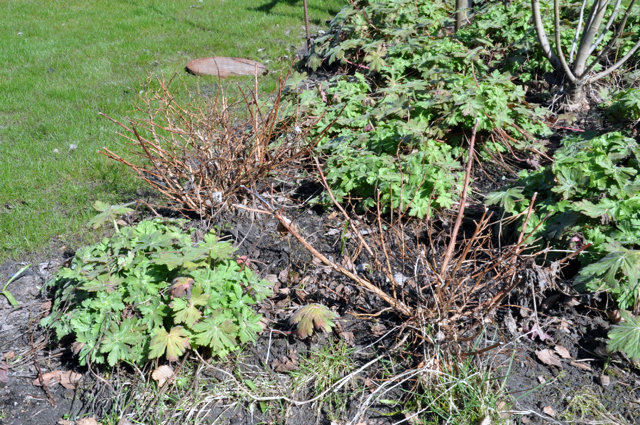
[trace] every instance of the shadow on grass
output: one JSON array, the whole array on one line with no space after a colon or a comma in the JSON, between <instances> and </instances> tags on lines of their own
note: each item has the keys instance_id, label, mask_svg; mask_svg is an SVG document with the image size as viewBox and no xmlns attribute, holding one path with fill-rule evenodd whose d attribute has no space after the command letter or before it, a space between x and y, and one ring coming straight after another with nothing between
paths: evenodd
<instances>
[{"instance_id":1,"label":"shadow on grass","mask_svg":"<svg viewBox=\"0 0 640 425\"><path fill-rule=\"evenodd\" d=\"M296 17L299 15L295 13L279 12L274 12L273 9L279 4L284 3L290 6L298 6L302 11L303 5L303 0L270 0L258 6L249 8L248 10L263 12L267 14L278 14L282 16ZM323 13L327 13L332 16L335 16L339 11L339 9L325 9L325 7L318 7L309 2L308 7L309 11L317 10ZM319 25L323 24L322 20L309 16L309 22L315 25Z\"/></svg>"}]
</instances>

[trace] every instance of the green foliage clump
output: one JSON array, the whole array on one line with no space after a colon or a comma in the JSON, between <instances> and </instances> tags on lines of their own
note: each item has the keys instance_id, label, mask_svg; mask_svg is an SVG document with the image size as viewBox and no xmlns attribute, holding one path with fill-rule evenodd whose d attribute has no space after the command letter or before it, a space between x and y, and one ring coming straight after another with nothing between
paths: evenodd
<instances>
[{"instance_id":1,"label":"green foliage clump","mask_svg":"<svg viewBox=\"0 0 640 425\"><path fill-rule=\"evenodd\" d=\"M327 180L339 202L345 198L357 199L362 208L370 208L380 199L383 208L399 210L415 217L430 216L434 210L451 207L461 187L462 162L467 154L465 143L477 121L479 154L487 159L515 151L543 148L536 143L535 136L549 132L541 120L544 110L533 108L524 101L525 89L514 83L510 75L488 67L486 59L492 50L488 45L467 46L461 39L448 35L450 10L443 1L383 0L358 2L344 8L333 21L330 32L316 40L306 65L314 69L326 65L342 64L350 75L339 75L312 88L300 88L297 93L298 104L310 115L320 118L318 135L322 136L319 146L326 159Z\"/></svg>"},{"instance_id":2,"label":"green foliage clump","mask_svg":"<svg viewBox=\"0 0 640 425\"><path fill-rule=\"evenodd\" d=\"M113 236L93 245L78 250L70 266L59 271L49 283L55 290L55 300L52 314L42 321L42 325L55 330L58 339L72 334L75 340L73 346L81 364L106 362L112 366L120 362L140 364L149 359L165 356L170 361L175 361L189 348L207 347L213 355L221 358L238 349L239 344L254 340L261 328L259 324L260 317L250 306L263 299L270 293L267 282L259 280L250 269L232 257L235 249L230 243L221 241L211 232L201 241L195 244L193 232L185 232L180 227L182 220L164 221L157 219L141 222L136 227L125 227Z\"/></svg>"},{"instance_id":3,"label":"green foliage clump","mask_svg":"<svg viewBox=\"0 0 640 425\"><path fill-rule=\"evenodd\" d=\"M633 139L617 131L590 138L569 137L564 140L563 145L556 153L554 164L533 172L522 172L521 177L513 186L503 191L490 194L487 198L487 204L498 204L508 213L522 217L534 194L538 193L535 209L527 223L527 232L534 232L533 237L544 237L558 247L569 249L575 249L588 243L593 244L580 258L585 266L576 278L576 283L581 287L594 291L606 290L617 300L621 308L628 308L638 303L640 264L640 157L640 145Z\"/></svg>"},{"instance_id":4,"label":"green foliage clump","mask_svg":"<svg viewBox=\"0 0 640 425\"><path fill-rule=\"evenodd\" d=\"M631 88L621 91L614 96L612 104L607 108L606 113L611 119L617 122L623 122L634 123L640 121L640 89L636 88Z\"/></svg>"},{"instance_id":5,"label":"green foliage clump","mask_svg":"<svg viewBox=\"0 0 640 425\"><path fill-rule=\"evenodd\" d=\"M612 328L608 335L609 339L607 346L608 350L612 351L621 351L628 355L631 359L636 361L640 360L640 319L631 315L628 311L619 311L623 321Z\"/></svg>"}]
</instances>

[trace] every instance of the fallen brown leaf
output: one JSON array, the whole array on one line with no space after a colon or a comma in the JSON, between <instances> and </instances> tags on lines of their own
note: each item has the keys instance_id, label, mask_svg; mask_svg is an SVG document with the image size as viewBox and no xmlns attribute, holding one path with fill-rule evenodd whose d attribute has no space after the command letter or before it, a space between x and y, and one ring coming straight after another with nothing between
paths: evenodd
<instances>
[{"instance_id":1,"label":"fallen brown leaf","mask_svg":"<svg viewBox=\"0 0 640 425\"><path fill-rule=\"evenodd\" d=\"M48 372L42 375L42 379L46 386L52 386L56 384L60 384L67 389L74 390L77 384L83 376L79 373L68 371L57 370L55 371ZM36 386L42 386L39 378L33 380L32 384Z\"/></svg>"},{"instance_id":2,"label":"fallen brown leaf","mask_svg":"<svg viewBox=\"0 0 640 425\"><path fill-rule=\"evenodd\" d=\"M89 418L83 418L76 421L76 425L100 425L100 424L95 418L91 417Z\"/></svg>"},{"instance_id":3,"label":"fallen brown leaf","mask_svg":"<svg viewBox=\"0 0 640 425\"><path fill-rule=\"evenodd\" d=\"M283 356L275 359L272 363L272 368L277 372L288 372L293 371L298 369L298 365L297 352L296 350L292 350L287 357Z\"/></svg>"},{"instance_id":4,"label":"fallen brown leaf","mask_svg":"<svg viewBox=\"0 0 640 425\"><path fill-rule=\"evenodd\" d=\"M354 333L350 331L341 331L343 332L339 332L339 334L345 342L347 345L352 346L354 345L355 337Z\"/></svg>"},{"instance_id":5,"label":"fallen brown leaf","mask_svg":"<svg viewBox=\"0 0 640 425\"><path fill-rule=\"evenodd\" d=\"M576 361L571 361L570 364L571 365L587 371L591 371L592 370L590 366L588 364Z\"/></svg>"},{"instance_id":6,"label":"fallen brown leaf","mask_svg":"<svg viewBox=\"0 0 640 425\"><path fill-rule=\"evenodd\" d=\"M544 406L543 411L544 413L552 417L554 417L556 416L556 412L550 405L545 407Z\"/></svg>"},{"instance_id":7,"label":"fallen brown leaf","mask_svg":"<svg viewBox=\"0 0 640 425\"><path fill-rule=\"evenodd\" d=\"M538 359L543 363L547 365L551 365L556 366L561 368L562 366L560 359L554 354L554 352L549 349L540 350L535 352Z\"/></svg>"},{"instance_id":8,"label":"fallen brown leaf","mask_svg":"<svg viewBox=\"0 0 640 425\"><path fill-rule=\"evenodd\" d=\"M572 357L571 356L568 350L564 347L560 345L556 345L554 348L555 352L561 357L565 359L569 359Z\"/></svg>"},{"instance_id":9,"label":"fallen brown leaf","mask_svg":"<svg viewBox=\"0 0 640 425\"><path fill-rule=\"evenodd\" d=\"M611 323L616 324L620 322L621 322L622 318L620 314L619 310L613 310L607 312L608 317Z\"/></svg>"},{"instance_id":10,"label":"fallen brown leaf","mask_svg":"<svg viewBox=\"0 0 640 425\"><path fill-rule=\"evenodd\" d=\"M154 380L158 383L158 387L162 387L169 381L173 380L175 375L173 369L168 365L161 365L153 371L151 375L153 380Z\"/></svg>"}]
</instances>

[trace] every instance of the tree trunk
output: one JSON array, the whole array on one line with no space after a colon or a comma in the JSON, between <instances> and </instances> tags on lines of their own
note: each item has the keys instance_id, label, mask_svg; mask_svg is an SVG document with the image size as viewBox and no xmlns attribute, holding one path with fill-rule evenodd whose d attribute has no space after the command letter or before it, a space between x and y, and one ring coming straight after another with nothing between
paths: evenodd
<instances>
[{"instance_id":1,"label":"tree trunk","mask_svg":"<svg viewBox=\"0 0 640 425\"><path fill-rule=\"evenodd\" d=\"M456 32L469 21L469 13L472 8L472 4L473 0L456 0L455 27Z\"/></svg>"},{"instance_id":2,"label":"tree trunk","mask_svg":"<svg viewBox=\"0 0 640 425\"><path fill-rule=\"evenodd\" d=\"M575 112L586 111L590 109L588 98L586 91L587 86L583 80L574 83L570 83L566 89L565 104L563 109L569 112Z\"/></svg>"}]
</instances>

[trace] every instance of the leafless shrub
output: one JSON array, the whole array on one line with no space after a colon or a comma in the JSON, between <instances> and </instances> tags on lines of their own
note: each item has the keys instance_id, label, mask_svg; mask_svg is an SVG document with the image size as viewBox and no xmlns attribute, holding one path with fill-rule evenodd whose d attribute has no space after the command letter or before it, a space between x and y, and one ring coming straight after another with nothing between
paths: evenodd
<instances>
[{"instance_id":1,"label":"leafless shrub","mask_svg":"<svg viewBox=\"0 0 640 425\"><path fill-rule=\"evenodd\" d=\"M282 97L284 86L283 79L270 102L263 102L258 94L257 79L253 93L240 89L242 100L231 103L222 88L206 107L191 104L183 106L176 101L170 89L170 81L158 80L159 88L150 95L143 98L141 110L147 118L129 120L128 125L107 116L125 131L118 133L128 140L131 155L119 154L104 147L101 153L131 168L137 176L163 195L170 203L169 207L178 211L194 213L201 217L211 216L223 206L236 200L243 186L250 187L269 176L308 158L319 137L309 142L306 129L310 127L299 120L295 113L284 116Z\"/></svg>"},{"instance_id":2,"label":"leafless shrub","mask_svg":"<svg viewBox=\"0 0 640 425\"><path fill-rule=\"evenodd\" d=\"M320 163L316 160L317 171L331 199L349 227L350 238L355 244L351 257L339 263L330 259L312 246L294 223L254 193L254 197L261 200L265 209L252 211L271 215L315 257L321 262L350 279L363 290L375 295L401 318L404 329L415 329L411 334L418 340L428 340L432 336L424 335L426 322L443 340L460 341L467 339L483 327L487 318L513 289L531 277L523 271L539 253L527 251L532 242L523 231L513 246L494 247L495 237L491 234L495 224L486 208L475 220L466 219L466 233L461 228L465 213L471 172L474 159L472 154L467 165L465 179L457 216L449 220L451 231L436 231L433 222L410 220L401 215L383 218L379 207L371 220L364 220L351 214L336 201L322 171ZM356 263L368 265L369 273L357 269ZM470 141L470 152L474 152L475 130ZM533 202L527 213L533 212Z\"/></svg>"}]
</instances>

